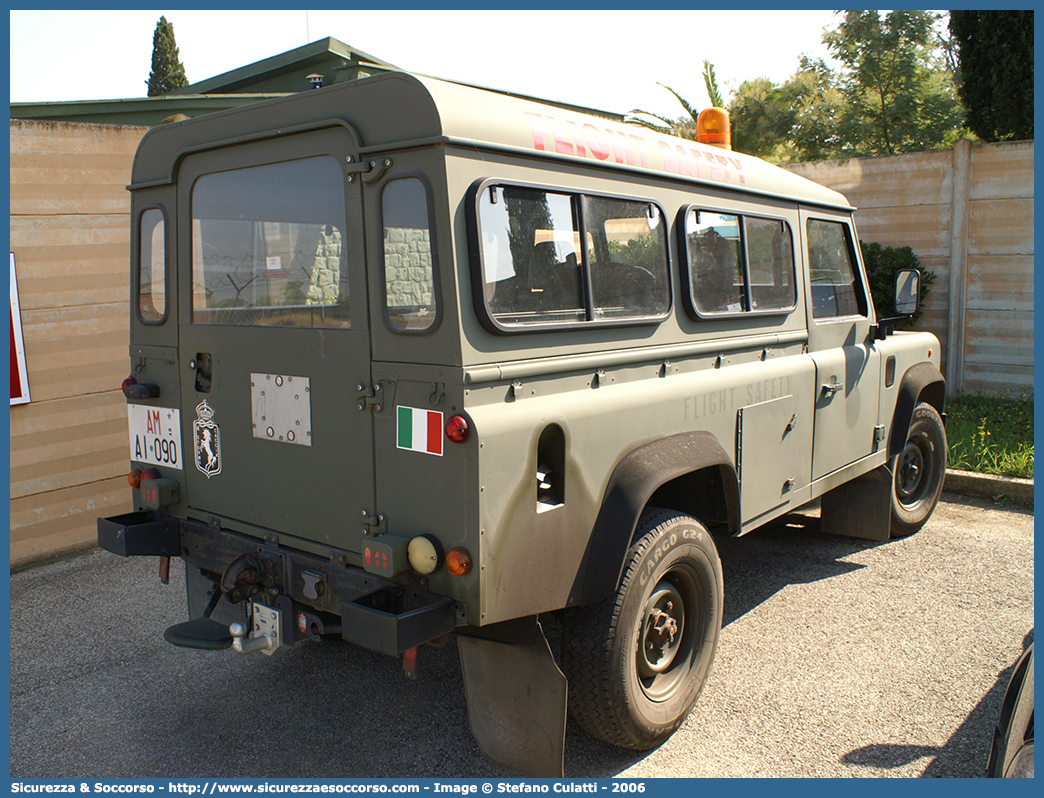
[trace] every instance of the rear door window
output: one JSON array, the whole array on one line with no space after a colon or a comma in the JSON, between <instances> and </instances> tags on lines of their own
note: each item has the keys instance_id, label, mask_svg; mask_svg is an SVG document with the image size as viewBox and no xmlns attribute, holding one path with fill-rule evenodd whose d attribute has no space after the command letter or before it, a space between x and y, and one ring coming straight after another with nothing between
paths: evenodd
<instances>
[{"instance_id":1,"label":"rear door window","mask_svg":"<svg viewBox=\"0 0 1044 798\"><path fill-rule=\"evenodd\" d=\"M138 311L139 318L146 324L157 324L163 322L167 313L166 292L166 223L163 211L156 206L143 211L140 217L138 235L138 264L137 277Z\"/></svg>"},{"instance_id":2,"label":"rear door window","mask_svg":"<svg viewBox=\"0 0 1044 798\"><path fill-rule=\"evenodd\" d=\"M194 184L191 197L192 221L193 323L298 327L350 328L351 322L347 271L343 254L345 207L342 169L333 157L323 156L203 175Z\"/></svg>"},{"instance_id":3,"label":"rear door window","mask_svg":"<svg viewBox=\"0 0 1044 798\"><path fill-rule=\"evenodd\" d=\"M420 333L430 331L437 319L437 292L433 237L430 216L428 191L420 178L408 177L389 181L382 190L381 208L383 227L385 306L387 323L396 331Z\"/></svg>"}]
</instances>

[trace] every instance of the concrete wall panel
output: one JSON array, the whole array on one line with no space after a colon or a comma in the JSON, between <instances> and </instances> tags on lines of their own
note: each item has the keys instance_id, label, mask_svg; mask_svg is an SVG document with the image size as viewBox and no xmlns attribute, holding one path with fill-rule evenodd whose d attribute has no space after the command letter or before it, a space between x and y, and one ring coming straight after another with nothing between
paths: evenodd
<instances>
[{"instance_id":1,"label":"concrete wall panel","mask_svg":"<svg viewBox=\"0 0 1044 798\"><path fill-rule=\"evenodd\" d=\"M1033 198L1006 198L987 201L972 201L969 207L969 221L968 254L997 256L1012 255L1032 255L1034 249Z\"/></svg>"},{"instance_id":2,"label":"concrete wall panel","mask_svg":"<svg viewBox=\"0 0 1044 798\"><path fill-rule=\"evenodd\" d=\"M1033 141L993 144L960 143L951 151L793 165L786 168L845 194L858 209L856 217L861 240L889 246L911 246L925 269L937 273L920 325L940 337L950 392L973 391L1000 392L1033 388Z\"/></svg>"},{"instance_id":3,"label":"concrete wall panel","mask_svg":"<svg viewBox=\"0 0 1044 798\"><path fill-rule=\"evenodd\" d=\"M128 336L129 280L129 183L133 155L146 128L81 124L14 121L10 127L11 159L10 244L15 257L31 402L11 408L11 557L14 564L66 549L90 546L96 539L96 517L131 510L126 477L129 467L125 398L118 388L129 372Z\"/></svg>"},{"instance_id":4,"label":"concrete wall panel","mask_svg":"<svg viewBox=\"0 0 1044 798\"><path fill-rule=\"evenodd\" d=\"M11 498L20 498L90 483L127 474L129 455L125 397L116 390L105 393L77 396L44 402L34 415L20 414L12 418L11 439Z\"/></svg>"},{"instance_id":5,"label":"concrete wall panel","mask_svg":"<svg viewBox=\"0 0 1044 798\"><path fill-rule=\"evenodd\" d=\"M94 216L12 216L10 223L12 246L16 251L20 303L23 311L49 308L110 303L117 300L127 302L129 283L129 239L127 214Z\"/></svg>"},{"instance_id":6,"label":"concrete wall panel","mask_svg":"<svg viewBox=\"0 0 1044 798\"><path fill-rule=\"evenodd\" d=\"M53 555L58 552L87 547L96 539L96 518L130 512L129 490L125 476L81 485L50 492L42 499L40 494L11 499L11 563L17 564Z\"/></svg>"},{"instance_id":7,"label":"concrete wall panel","mask_svg":"<svg viewBox=\"0 0 1044 798\"><path fill-rule=\"evenodd\" d=\"M67 123L48 123L11 121L10 199L12 216L26 215L128 213L129 195L124 188L129 182L131 161L145 128Z\"/></svg>"},{"instance_id":8,"label":"concrete wall panel","mask_svg":"<svg viewBox=\"0 0 1044 798\"><path fill-rule=\"evenodd\" d=\"M972 147L971 165L973 180L969 194L971 200L984 200L1018 198L1032 199L1034 195L1033 177L1034 167L1031 150L1027 158L1027 147L1032 148L1032 142L1008 142Z\"/></svg>"}]
</instances>

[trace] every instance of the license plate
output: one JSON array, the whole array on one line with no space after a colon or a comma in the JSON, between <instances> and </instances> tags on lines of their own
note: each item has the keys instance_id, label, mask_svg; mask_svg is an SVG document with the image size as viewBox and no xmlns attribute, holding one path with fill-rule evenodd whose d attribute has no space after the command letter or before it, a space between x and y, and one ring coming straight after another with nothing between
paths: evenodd
<instances>
[{"instance_id":1,"label":"license plate","mask_svg":"<svg viewBox=\"0 0 1044 798\"><path fill-rule=\"evenodd\" d=\"M180 414L179 409L134 405L128 405L128 417L131 460L139 462L182 470L182 456Z\"/></svg>"}]
</instances>

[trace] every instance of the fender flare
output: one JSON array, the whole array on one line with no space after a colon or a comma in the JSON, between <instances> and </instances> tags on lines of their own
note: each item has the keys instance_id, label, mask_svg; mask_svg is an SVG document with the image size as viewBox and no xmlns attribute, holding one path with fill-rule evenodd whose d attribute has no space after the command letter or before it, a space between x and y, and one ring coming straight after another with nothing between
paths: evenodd
<instances>
[{"instance_id":1,"label":"fender flare","mask_svg":"<svg viewBox=\"0 0 1044 798\"><path fill-rule=\"evenodd\" d=\"M892 459L904 450L915 407L921 401L927 401L943 416L945 405L945 378L935 366L928 362L921 362L910 367L904 374L900 383L896 404L893 413L888 445L888 459Z\"/></svg>"},{"instance_id":2,"label":"fender flare","mask_svg":"<svg viewBox=\"0 0 1044 798\"><path fill-rule=\"evenodd\" d=\"M729 532L736 535L740 527L739 483L733 461L715 436L707 431L695 431L665 437L639 446L627 453L618 463L609 479L601 505L589 538L586 551L570 594L569 606L580 606L596 602L616 591L622 575L627 553L641 514L657 490L672 482L708 468L716 468L720 479Z\"/></svg>"}]
</instances>

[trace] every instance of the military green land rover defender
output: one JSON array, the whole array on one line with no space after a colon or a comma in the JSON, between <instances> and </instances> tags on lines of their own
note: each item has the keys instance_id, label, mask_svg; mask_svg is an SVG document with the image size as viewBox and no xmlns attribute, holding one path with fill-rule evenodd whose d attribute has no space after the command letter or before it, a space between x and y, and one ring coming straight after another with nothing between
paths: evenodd
<instances>
[{"instance_id":1,"label":"military green land rover defender","mask_svg":"<svg viewBox=\"0 0 1044 798\"><path fill-rule=\"evenodd\" d=\"M851 208L841 195L750 156L496 93L407 74L391 73L150 129L133 165L130 375L123 385L128 405L133 513L99 520L99 542L112 553L184 560L190 618L164 633L173 645L271 654L303 640L333 637L411 662L419 645L457 636L473 734L490 758L531 775L561 776L566 712L596 738L637 750L656 746L682 724L708 678L722 622L722 573L713 537L740 535L819 498L823 530L881 540L913 533L929 519L942 489L946 454L939 342L931 334L893 331L898 318L878 319L870 300ZM917 306L918 275L900 274L901 314ZM543 631L552 621L562 640L553 653Z\"/></svg>"}]
</instances>

